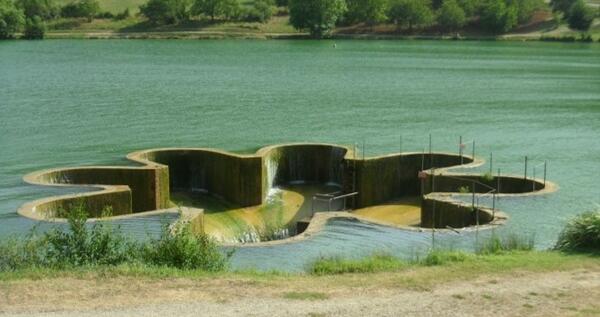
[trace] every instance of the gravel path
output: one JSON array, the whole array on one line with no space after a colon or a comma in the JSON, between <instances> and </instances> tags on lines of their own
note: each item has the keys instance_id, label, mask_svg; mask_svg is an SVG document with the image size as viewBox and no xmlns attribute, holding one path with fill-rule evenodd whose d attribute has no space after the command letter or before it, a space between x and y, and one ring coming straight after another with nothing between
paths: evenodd
<instances>
[{"instance_id":1,"label":"gravel path","mask_svg":"<svg viewBox=\"0 0 600 317\"><path fill-rule=\"evenodd\" d=\"M140 289L144 284L121 286L114 291L119 295L124 287L132 291L130 298L103 296L108 290L102 281L87 281L99 287L99 293L79 291L82 298L77 298L77 289L85 286L85 282L68 290L68 298L57 298L52 294L42 295L38 298L16 299L5 291L0 301L0 316L78 316L85 317L114 316L358 316L559 316L600 316L600 271L579 270L554 273L528 274L516 274L507 278L482 277L470 282L453 282L425 290L396 289L392 288L352 287L352 290L338 289L313 289L313 293L295 292L257 285L226 281L210 287L214 289L199 289L191 283L163 281L161 285L152 285L152 289ZM135 289L139 290L140 296L136 296ZM231 295L221 293L231 291Z\"/></svg>"}]
</instances>

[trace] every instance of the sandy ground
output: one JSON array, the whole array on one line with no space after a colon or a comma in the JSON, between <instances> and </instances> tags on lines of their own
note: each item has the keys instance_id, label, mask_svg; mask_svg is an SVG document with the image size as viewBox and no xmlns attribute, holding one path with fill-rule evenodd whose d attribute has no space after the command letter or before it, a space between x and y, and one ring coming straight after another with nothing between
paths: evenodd
<instances>
[{"instance_id":1,"label":"sandy ground","mask_svg":"<svg viewBox=\"0 0 600 317\"><path fill-rule=\"evenodd\" d=\"M509 276L482 276L472 281L454 281L432 287L396 286L391 283L381 283L386 278L383 273L373 277L376 283L364 282L369 275L344 276L342 285L335 282L336 277L313 278L309 277L295 279L292 283L284 279L280 282L222 278L206 279L137 279L126 277L103 279L82 279L64 278L36 281L26 281L0 282L0 316L493 316L600 316L600 270L579 270L550 273L515 273Z\"/></svg>"}]
</instances>

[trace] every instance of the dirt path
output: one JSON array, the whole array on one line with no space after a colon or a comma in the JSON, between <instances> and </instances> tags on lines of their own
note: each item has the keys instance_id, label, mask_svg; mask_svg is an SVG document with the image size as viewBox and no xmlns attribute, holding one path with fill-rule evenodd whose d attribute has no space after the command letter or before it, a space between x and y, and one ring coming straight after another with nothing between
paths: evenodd
<instances>
[{"instance_id":1,"label":"dirt path","mask_svg":"<svg viewBox=\"0 0 600 317\"><path fill-rule=\"evenodd\" d=\"M483 276L468 282L453 282L424 288L365 282L366 275L344 276L342 285L336 285L336 277L320 278L301 278L291 283L284 279L280 281L264 281L220 278L195 280L187 279L147 280L130 278L90 279L77 279L65 278L37 281L4 282L0 284L0 316L354 316L566 316L600 316L600 270L576 270L551 273L516 273L508 277ZM385 275L377 276L374 280L385 279Z\"/></svg>"}]
</instances>

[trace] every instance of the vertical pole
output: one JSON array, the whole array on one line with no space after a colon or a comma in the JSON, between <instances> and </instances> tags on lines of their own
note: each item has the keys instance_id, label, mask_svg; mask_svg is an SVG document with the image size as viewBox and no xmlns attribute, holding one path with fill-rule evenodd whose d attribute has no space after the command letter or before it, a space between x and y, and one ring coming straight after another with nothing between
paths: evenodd
<instances>
[{"instance_id":1,"label":"vertical pole","mask_svg":"<svg viewBox=\"0 0 600 317\"><path fill-rule=\"evenodd\" d=\"M494 192L493 195L492 212L492 220L495 219L496 202L496 192Z\"/></svg>"},{"instance_id":2,"label":"vertical pole","mask_svg":"<svg viewBox=\"0 0 600 317\"><path fill-rule=\"evenodd\" d=\"M430 167L428 168L432 168L433 167L433 163L432 146L432 136L433 135L429 134L429 147L430 163Z\"/></svg>"},{"instance_id":3,"label":"vertical pole","mask_svg":"<svg viewBox=\"0 0 600 317\"><path fill-rule=\"evenodd\" d=\"M475 160L475 140L473 140L472 149L472 156L474 162Z\"/></svg>"},{"instance_id":4,"label":"vertical pole","mask_svg":"<svg viewBox=\"0 0 600 317\"><path fill-rule=\"evenodd\" d=\"M497 190L496 188L497 193L500 193L501 192L500 185L501 171L502 170L498 169L497 182Z\"/></svg>"},{"instance_id":5,"label":"vertical pole","mask_svg":"<svg viewBox=\"0 0 600 317\"><path fill-rule=\"evenodd\" d=\"M311 216L314 216L315 212L314 211L314 206L315 198L313 195L311 205Z\"/></svg>"},{"instance_id":6,"label":"vertical pole","mask_svg":"<svg viewBox=\"0 0 600 317\"><path fill-rule=\"evenodd\" d=\"M524 174L524 178L526 181L527 177L527 172L528 162L528 158L529 157L525 156Z\"/></svg>"},{"instance_id":7,"label":"vertical pole","mask_svg":"<svg viewBox=\"0 0 600 317\"><path fill-rule=\"evenodd\" d=\"M433 199L432 202L432 250L436 249L435 248L435 232L436 226L435 227L436 220L435 207L435 199ZM434 188L435 184L435 170L433 170L432 173L432 192L435 192Z\"/></svg>"},{"instance_id":8,"label":"vertical pole","mask_svg":"<svg viewBox=\"0 0 600 317\"><path fill-rule=\"evenodd\" d=\"M544 163L544 177L543 175L544 187L546 184L547 168L547 159Z\"/></svg>"},{"instance_id":9,"label":"vertical pole","mask_svg":"<svg viewBox=\"0 0 600 317\"><path fill-rule=\"evenodd\" d=\"M425 182L424 178L420 178L421 182L421 196L424 196ZM424 163L425 149L423 149L422 153L421 170L422 172L424 169Z\"/></svg>"},{"instance_id":10,"label":"vertical pole","mask_svg":"<svg viewBox=\"0 0 600 317\"><path fill-rule=\"evenodd\" d=\"M462 136L459 136L459 151L460 161L461 163L459 164L463 165L463 147Z\"/></svg>"},{"instance_id":11,"label":"vertical pole","mask_svg":"<svg viewBox=\"0 0 600 317\"><path fill-rule=\"evenodd\" d=\"M328 211L332 211L332 200L334 199L330 198L328 201Z\"/></svg>"},{"instance_id":12,"label":"vertical pole","mask_svg":"<svg viewBox=\"0 0 600 317\"><path fill-rule=\"evenodd\" d=\"M353 164L353 192L356 192L356 176L357 172L356 165L356 150L357 146L355 142L354 145L354 150L353 159L354 157ZM352 208L355 209L357 204L356 199L357 198L356 196L352 196Z\"/></svg>"},{"instance_id":13,"label":"vertical pole","mask_svg":"<svg viewBox=\"0 0 600 317\"><path fill-rule=\"evenodd\" d=\"M489 172L491 176L493 172L493 153L490 153L490 168Z\"/></svg>"},{"instance_id":14,"label":"vertical pole","mask_svg":"<svg viewBox=\"0 0 600 317\"><path fill-rule=\"evenodd\" d=\"M536 176L536 166L534 166L533 170L532 187L533 191L537 190L536 189L536 180L535 182Z\"/></svg>"},{"instance_id":15,"label":"vertical pole","mask_svg":"<svg viewBox=\"0 0 600 317\"><path fill-rule=\"evenodd\" d=\"M365 154L366 140L363 140L363 144L362 155L362 159L364 162L365 158Z\"/></svg>"}]
</instances>

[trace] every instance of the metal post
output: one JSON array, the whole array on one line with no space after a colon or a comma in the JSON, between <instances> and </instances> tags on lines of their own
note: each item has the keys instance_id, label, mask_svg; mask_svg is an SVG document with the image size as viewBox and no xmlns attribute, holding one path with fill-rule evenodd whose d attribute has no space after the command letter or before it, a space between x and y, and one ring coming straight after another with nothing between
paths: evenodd
<instances>
[{"instance_id":1,"label":"metal post","mask_svg":"<svg viewBox=\"0 0 600 317\"><path fill-rule=\"evenodd\" d=\"M461 165L463 165L463 149L462 136L460 136L459 139L459 153Z\"/></svg>"},{"instance_id":2,"label":"metal post","mask_svg":"<svg viewBox=\"0 0 600 317\"><path fill-rule=\"evenodd\" d=\"M432 136L433 135L429 134L429 147L430 163L430 168L434 167L433 166L433 162L432 147Z\"/></svg>"},{"instance_id":3,"label":"metal post","mask_svg":"<svg viewBox=\"0 0 600 317\"><path fill-rule=\"evenodd\" d=\"M436 228L435 224L436 220L435 213L435 199L433 199L432 202L432 250L435 249L435 228ZM432 192L435 192L434 188L435 186L435 170L433 170L432 173Z\"/></svg>"},{"instance_id":4,"label":"metal post","mask_svg":"<svg viewBox=\"0 0 600 317\"><path fill-rule=\"evenodd\" d=\"M547 161L545 161L544 164L544 177L543 175L544 187L546 184L547 168Z\"/></svg>"},{"instance_id":5,"label":"metal post","mask_svg":"<svg viewBox=\"0 0 600 317\"><path fill-rule=\"evenodd\" d=\"M501 171L502 170L498 169L497 182L497 190L496 188L497 193L500 193L501 192L500 187L500 185Z\"/></svg>"},{"instance_id":6,"label":"metal post","mask_svg":"<svg viewBox=\"0 0 600 317\"><path fill-rule=\"evenodd\" d=\"M328 201L328 210L329 212L332 211L332 199L331 197Z\"/></svg>"},{"instance_id":7,"label":"metal post","mask_svg":"<svg viewBox=\"0 0 600 317\"><path fill-rule=\"evenodd\" d=\"M524 173L524 178L526 181L527 177L527 172L528 162L528 158L529 157L525 156L525 160Z\"/></svg>"},{"instance_id":8,"label":"metal post","mask_svg":"<svg viewBox=\"0 0 600 317\"><path fill-rule=\"evenodd\" d=\"M493 153L490 153L490 171L489 169L490 176L493 172Z\"/></svg>"}]
</instances>

